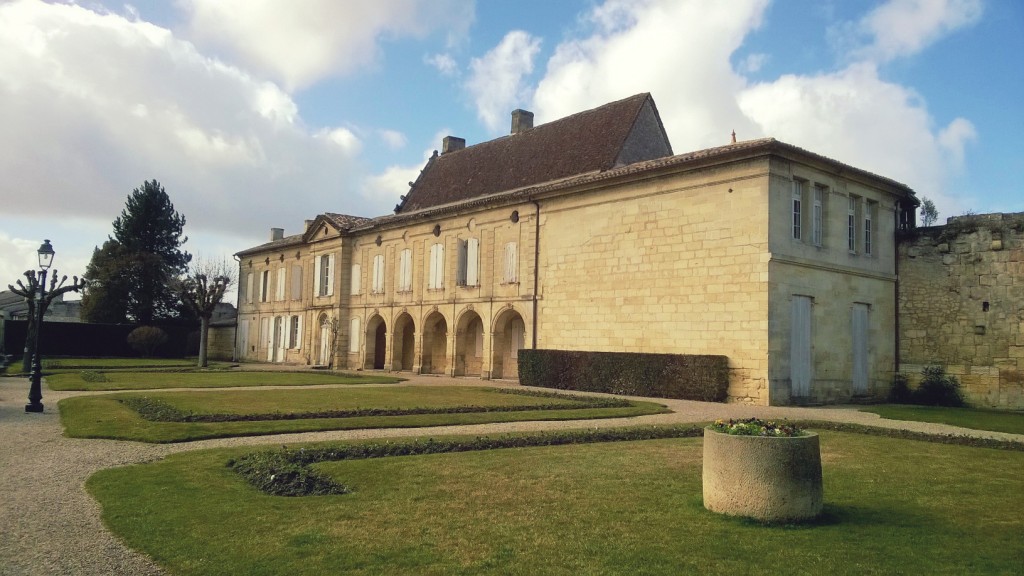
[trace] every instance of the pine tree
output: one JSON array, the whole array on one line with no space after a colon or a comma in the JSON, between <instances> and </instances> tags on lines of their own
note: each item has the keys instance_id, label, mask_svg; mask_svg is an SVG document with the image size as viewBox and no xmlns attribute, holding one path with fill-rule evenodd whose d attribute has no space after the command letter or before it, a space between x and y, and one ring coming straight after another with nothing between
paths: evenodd
<instances>
[{"instance_id":1,"label":"pine tree","mask_svg":"<svg viewBox=\"0 0 1024 576\"><path fill-rule=\"evenodd\" d=\"M113 236L95 253L86 277L90 279L90 288L87 294L87 320L92 321L122 322L126 320L146 325L156 320L180 316L181 303L171 284L185 272L192 256L180 248L188 239L182 234L186 219L176 211L167 194L158 181L147 181L129 195L124 210L113 222Z\"/></svg>"}]
</instances>

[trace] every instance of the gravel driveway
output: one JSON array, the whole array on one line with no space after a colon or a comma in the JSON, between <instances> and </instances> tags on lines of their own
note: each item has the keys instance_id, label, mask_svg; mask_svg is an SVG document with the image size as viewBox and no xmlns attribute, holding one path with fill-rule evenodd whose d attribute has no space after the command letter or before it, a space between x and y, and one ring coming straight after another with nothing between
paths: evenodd
<instances>
[{"instance_id":1,"label":"gravel driveway","mask_svg":"<svg viewBox=\"0 0 1024 576\"><path fill-rule=\"evenodd\" d=\"M175 452L216 447L346 439L470 433L475 434L501 432L649 424L676 424L726 418L758 417L829 420L936 433L965 434L1024 442L1024 436L968 430L945 425L887 420L847 407L815 408L759 407L672 400L656 400L669 406L674 413L630 418L581 421L521 422L411 429L387 429L340 431L222 439L165 445L153 445L133 442L63 438L56 406L59 399L85 393L44 391L45 412L41 414L25 414L29 381L19 378L0 378L0 575L147 575L164 573L145 556L127 548L101 524L99 506L85 491L84 482L92 473L101 469L155 460ZM473 379L415 376L407 384L422 386L453 385L510 385Z\"/></svg>"}]
</instances>

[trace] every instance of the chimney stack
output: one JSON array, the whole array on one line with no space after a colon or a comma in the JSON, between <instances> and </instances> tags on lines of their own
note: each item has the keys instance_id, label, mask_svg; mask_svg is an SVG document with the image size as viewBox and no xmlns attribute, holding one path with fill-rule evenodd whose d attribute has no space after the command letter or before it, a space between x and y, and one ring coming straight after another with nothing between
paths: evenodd
<instances>
[{"instance_id":1,"label":"chimney stack","mask_svg":"<svg viewBox=\"0 0 1024 576\"><path fill-rule=\"evenodd\" d=\"M528 111L520 109L516 109L512 113L511 134L516 134L522 131L533 128L534 114Z\"/></svg>"},{"instance_id":2,"label":"chimney stack","mask_svg":"<svg viewBox=\"0 0 1024 576\"><path fill-rule=\"evenodd\" d=\"M444 136L442 144L442 154L464 149L466 143L465 139L453 136Z\"/></svg>"},{"instance_id":3,"label":"chimney stack","mask_svg":"<svg viewBox=\"0 0 1024 576\"><path fill-rule=\"evenodd\" d=\"M284 228L271 228L271 236L270 240L275 241L283 239L284 235Z\"/></svg>"}]
</instances>

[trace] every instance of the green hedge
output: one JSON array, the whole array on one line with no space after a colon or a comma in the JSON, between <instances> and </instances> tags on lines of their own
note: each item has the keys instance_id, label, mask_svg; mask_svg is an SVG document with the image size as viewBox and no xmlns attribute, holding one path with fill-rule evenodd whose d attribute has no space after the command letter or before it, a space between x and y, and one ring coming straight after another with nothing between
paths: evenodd
<instances>
[{"instance_id":1,"label":"green hedge","mask_svg":"<svg viewBox=\"0 0 1024 576\"><path fill-rule=\"evenodd\" d=\"M728 379L728 360L726 356L574 351L524 349L519 351L518 361L520 383L524 385L569 390L601 392L639 396L722 402L727 399Z\"/></svg>"}]
</instances>

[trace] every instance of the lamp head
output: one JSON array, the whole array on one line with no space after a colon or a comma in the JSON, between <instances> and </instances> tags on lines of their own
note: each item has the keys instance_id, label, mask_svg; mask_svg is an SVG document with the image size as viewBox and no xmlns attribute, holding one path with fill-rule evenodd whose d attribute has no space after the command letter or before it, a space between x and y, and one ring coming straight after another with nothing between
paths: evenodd
<instances>
[{"instance_id":1,"label":"lamp head","mask_svg":"<svg viewBox=\"0 0 1024 576\"><path fill-rule=\"evenodd\" d=\"M38 250L38 255L39 267L44 270L48 270L52 264L55 252L49 240L47 238Z\"/></svg>"}]
</instances>

